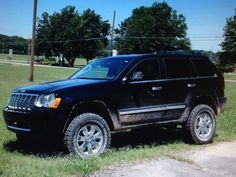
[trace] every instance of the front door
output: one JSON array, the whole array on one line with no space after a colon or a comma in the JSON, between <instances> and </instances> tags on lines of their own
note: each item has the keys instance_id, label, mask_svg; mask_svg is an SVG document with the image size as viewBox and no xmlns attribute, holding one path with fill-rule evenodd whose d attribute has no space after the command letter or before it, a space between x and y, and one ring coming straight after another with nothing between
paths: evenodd
<instances>
[{"instance_id":1,"label":"front door","mask_svg":"<svg viewBox=\"0 0 236 177\"><path fill-rule=\"evenodd\" d=\"M165 99L163 95L163 90L162 83L160 80L162 76L161 75L159 59L146 59L139 62L131 71L126 77L128 79L128 83L124 84L121 90L122 95L118 94L118 100L123 100L118 106L118 111L120 119L122 124L127 125L142 123L155 122L159 120L163 117L163 106L165 103Z\"/></svg>"}]
</instances>

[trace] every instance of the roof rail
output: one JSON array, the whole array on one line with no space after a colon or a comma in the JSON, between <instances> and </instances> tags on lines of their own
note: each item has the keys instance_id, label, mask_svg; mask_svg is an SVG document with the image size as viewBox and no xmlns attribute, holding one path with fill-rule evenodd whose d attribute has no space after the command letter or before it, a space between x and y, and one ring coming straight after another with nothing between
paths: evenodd
<instances>
[{"instance_id":1,"label":"roof rail","mask_svg":"<svg viewBox=\"0 0 236 177\"><path fill-rule=\"evenodd\" d=\"M201 53L197 51L187 50L174 50L172 51L155 51L154 54L201 54Z\"/></svg>"}]
</instances>

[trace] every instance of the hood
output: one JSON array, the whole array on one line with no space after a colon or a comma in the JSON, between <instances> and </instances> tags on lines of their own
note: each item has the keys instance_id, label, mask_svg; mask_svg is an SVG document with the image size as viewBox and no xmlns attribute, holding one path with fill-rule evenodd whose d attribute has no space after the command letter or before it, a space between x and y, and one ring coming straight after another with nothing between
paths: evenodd
<instances>
[{"instance_id":1,"label":"hood","mask_svg":"<svg viewBox=\"0 0 236 177\"><path fill-rule=\"evenodd\" d=\"M55 92L62 89L70 88L75 87L79 87L83 85L89 85L103 83L110 82L107 80L103 80L85 79L66 79L68 80L63 80L51 82L35 85L18 88L14 90L13 91L13 92L24 93L41 94L53 92Z\"/></svg>"}]
</instances>

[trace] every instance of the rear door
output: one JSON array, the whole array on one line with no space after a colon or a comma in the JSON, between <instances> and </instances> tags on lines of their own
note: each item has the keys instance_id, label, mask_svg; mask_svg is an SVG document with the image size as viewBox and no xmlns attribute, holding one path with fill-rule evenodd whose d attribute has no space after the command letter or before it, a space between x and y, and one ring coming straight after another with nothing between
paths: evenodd
<instances>
[{"instance_id":1,"label":"rear door","mask_svg":"<svg viewBox=\"0 0 236 177\"><path fill-rule=\"evenodd\" d=\"M222 76L218 72L212 63L206 58L202 58L198 57L200 58L191 58L190 60L195 68L197 73L197 77L195 77L194 82L197 86L197 91L196 95L201 96L210 96L213 98L217 98L217 95L223 95L224 94L222 88L221 90L220 81L218 80L222 79Z\"/></svg>"},{"instance_id":2,"label":"rear door","mask_svg":"<svg viewBox=\"0 0 236 177\"><path fill-rule=\"evenodd\" d=\"M187 105L187 97L193 88L194 89L197 85L193 82L192 77L194 74L191 64L188 58L186 57L164 57L163 60L166 72L166 78L164 82L162 83L165 96L165 105L166 103L168 109L166 111L163 119L167 120L171 120L178 119L182 116Z\"/></svg>"}]
</instances>

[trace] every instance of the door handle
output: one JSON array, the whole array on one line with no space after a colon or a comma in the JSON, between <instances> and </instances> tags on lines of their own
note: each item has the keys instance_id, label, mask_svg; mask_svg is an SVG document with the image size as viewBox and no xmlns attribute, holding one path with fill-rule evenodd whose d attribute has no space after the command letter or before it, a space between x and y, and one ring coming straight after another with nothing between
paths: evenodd
<instances>
[{"instance_id":1,"label":"door handle","mask_svg":"<svg viewBox=\"0 0 236 177\"><path fill-rule=\"evenodd\" d=\"M159 91L163 89L164 88L160 86L158 87L152 87L152 91Z\"/></svg>"},{"instance_id":2,"label":"door handle","mask_svg":"<svg viewBox=\"0 0 236 177\"><path fill-rule=\"evenodd\" d=\"M191 83L193 84L188 84L186 85L190 88L196 87L198 85L195 83Z\"/></svg>"}]
</instances>

